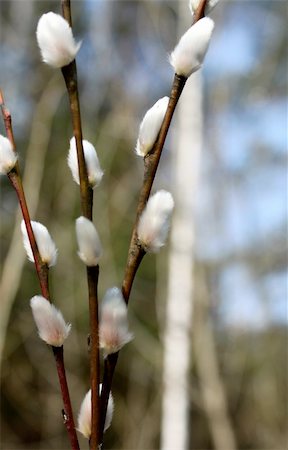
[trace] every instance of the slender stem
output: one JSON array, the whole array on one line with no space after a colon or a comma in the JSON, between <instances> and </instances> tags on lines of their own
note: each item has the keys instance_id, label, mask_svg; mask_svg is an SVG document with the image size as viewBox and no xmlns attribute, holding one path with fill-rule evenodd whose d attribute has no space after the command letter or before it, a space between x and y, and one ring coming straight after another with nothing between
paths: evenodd
<instances>
[{"instance_id":1,"label":"slender stem","mask_svg":"<svg viewBox=\"0 0 288 450\"><path fill-rule=\"evenodd\" d=\"M129 298L135 276L140 265L145 255L146 254L144 250L137 241L137 233L136 226L132 235L133 243L131 239L131 242L125 271L126 270L122 286L122 293L126 304L128 304Z\"/></svg>"},{"instance_id":2,"label":"slender stem","mask_svg":"<svg viewBox=\"0 0 288 450\"><path fill-rule=\"evenodd\" d=\"M89 304L90 326L90 375L91 391L92 413L92 421L93 427L91 427L90 448L92 450L98 450L100 423L99 387L100 381L99 347L98 318L98 299L97 292L99 272L99 267L98 265L94 267L87 267L87 275L89 291Z\"/></svg>"},{"instance_id":3,"label":"slender stem","mask_svg":"<svg viewBox=\"0 0 288 450\"><path fill-rule=\"evenodd\" d=\"M37 244L31 224L29 212L23 187L18 162L14 168L7 175L12 185L16 192L25 224L29 241L30 243L36 270L38 276L42 294L47 300L50 300L48 281L48 272L49 270L46 264L42 262ZM0 89L0 105L7 136L12 146L14 151L16 151L16 147L15 142L12 125L12 118L10 112L5 105L4 98L2 91Z\"/></svg>"},{"instance_id":4,"label":"slender stem","mask_svg":"<svg viewBox=\"0 0 288 450\"><path fill-rule=\"evenodd\" d=\"M60 387L63 401L64 409L64 421L67 431L69 435L72 450L78 450L80 449L77 436L75 429L73 414L69 392L66 376L65 366L64 361L64 355L63 346L59 347L52 347L53 352L56 363L57 370Z\"/></svg>"},{"instance_id":5,"label":"slender stem","mask_svg":"<svg viewBox=\"0 0 288 450\"><path fill-rule=\"evenodd\" d=\"M5 128L7 136L15 152L16 145L15 147L15 142L13 133L12 124L12 119L11 115L9 111L6 107L2 90L0 88L0 105Z\"/></svg>"},{"instance_id":6,"label":"slender stem","mask_svg":"<svg viewBox=\"0 0 288 450\"><path fill-rule=\"evenodd\" d=\"M117 362L118 358L119 352L108 355L104 361L104 372L103 376L101 393L100 402L101 413L100 418L101 418L100 427L100 443L102 443L105 423L106 415L108 404L109 396L111 388L113 376Z\"/></svg>"},{"instance_id":7,"label":"slender stem","mask_svg":"<svg viewBox=\"0 0 288 450\"><path fill-rule=\"evenodd\" d=\"M99 404L99 391L100 373L98 331L98 300L97 289L98 283L99 267L87 268L87 278L89 297L90 331L91 342L90 371L91 393L91 401L92 415L90 447L91 450L98 450L100 413ZM76 143L77 155L79 171L80 187L81 208L83 216L92 221L93 217L93 191L89 184L87 169L84 156L81 118L77 76L77 70L76 61L74 60L69 65L62 68L62 72L66 85L69 98L73 130ZM70 0L61 0L62 10L63 16L72 28L72 20Z\"/></svg>"},{"instance_id":8,"label":"slender stem","mask_svg":"<svg viewBox=\"0 0 288 450\"><path fill-rule=\"evenodd\" d=\"M18 164L7 175L12 185L16 192L25 224L34 259L35 268L37 273L42 294L50 302L49 281L49 270L47 265L42 262L41 258L31 223L30 216L22 183L22 181ZM57 348L54 352L54 346L53 351L55 359L64 407L65 409L65 425L69 437L72 450L79 450L79 446L76 432L74 422L66 376L63 355L63 347ZM11 115L5 105L2 92L0 90L0 105L5 126L8 139L9 139L15 152L15 142L13 134Z\"/></svg>"},{"instance_id":9,"label":"slender stem","mask_svg":"<svg viewBox=\"0 0 288 450\"><path fill-rule=\"evenodd\" d=\"M145 252L138 242L137 233L138 222L141 214L147 203L156 173L167 134L177 104L186 82L186 78L175 74L167 110L156 142L151 152L145 157L144 164L144 178L137 207L136 220L133 228L131 241L129 246L128 255L122 288L122 292L127 305L128 304L132 286L136 273L145 254ZM118 358L118 353L108 355L105 361L101 397L101 426L100 437L102 438L109 396L111 388L113 376Z\"/></svg>"},{"instance_id":10,"label":"slender stem","mask_svg":"<svg viewBox=\"0 0 288 450\"><path fill-rule=\"evenodd\" d=\"M175 74L172 86L167 110L156 142L151 152L144 158L144 178L139 198L137 209L136 218L132 233L122 287L122 292L127 305L128 304L134 279L140 264L145 254L138 242L137 233L137 228L140 216L145 207L150 195L165 141L177 103L181 95L186 82L187 78ZM105 361L101 397L100 406L101 404L101 429L100 438L102 443L103 436L103 432L108 402L110 392L114 373L118 358L119 352L107 357ZM207 0L201 0L194 17L193 24L204 16L206 4Z\"/></svg>"},{"instance_id":11,"label":"slender stem","mask_svg":"<svg viewBox=\"0 0 288 450\"><path fill-rule=\"evenodd\" d=\"M49 277L48 279L49 270L47 264L42 262L41 258L31 224L29 212L24 191L21 178L17 170L15 169L8 173L7 175L12 185L16 192L21 210L22 214L25 224L31 248L33 254L35 267L39 281L40 286L42 295L48 300L50 301L49 286Z\"/></svg>"},{"instance_id":12,"label":"slender stem","mask_svg":"<svg viewBox=\"0 0 288 450\"><path fill-rule=\"evenodd\" d=\"M87 170L84 156L82 131L80 105L78 92L77 73L76 63L75 60L68 65L62 68L62 74L63 74L69 98L73 130L76 143L77 155L79 171L81 206L82 214L90 220L92 220L93 198L93 191L89 184Z\"/></svg>"},{"instance_id":13,"label":"slender stem","mask_svg":"<svg viewBox=\"0 0 288 450\"><path fill-rule=\"evenodd\" d=\"M193 24L194 24L199 20L205 16L205 10L207 2L207 0L201 0L196 11L195 12L193 19Z\"/></svg>"},{"instance_id":14,"label":"slender stem","mask_svg":"<svg viewBox=\"0 0 288 450\"><path fill-rule=\"evenodd\" d=\"M137 231L138 222L141 214L145 207L151 191L153 183L159 163L165 141L177 103L185 85L187 78L175 74L167 110L160 130L158 138L151 152L144 158L144 178L139 198L137 209L136 220L133 229L128 255L122 288L123 295L128 305L132 284L138 268L144 255L143 250L139 244L138 244Z\"/></svg>"},{"instance_id":15,"label":"slender stem","mask_svg":"<svg viewBox=\"0 0 288 450\"><path fill-rule=\"evenodd\" d=\"M69 65L62 67L62 72L65 82L69 98L73 131L76 143L77 155L79 171L81 206L82 214L90 220L92 220L93 198L93 191L89 185L87 170L84 155L83 144L82 140L83 138L80 107L78 89L77 70L76 61L74 60ZM71 28L72 26L72 20L70 0L61 0L63 17L68 21Z\"/></svg>"},{"instance_id":16,"label":"slender stem","mask_svg":"<svg viewBox=\"0 0 288 450\"><path fill-rule=\"evenodd\" d=\"M61 3L62 8L62 12L63 16L65 19L69 24L72 29L72 20L71 9L70 0L62 0Z\"/></svg>"}]
</instances>

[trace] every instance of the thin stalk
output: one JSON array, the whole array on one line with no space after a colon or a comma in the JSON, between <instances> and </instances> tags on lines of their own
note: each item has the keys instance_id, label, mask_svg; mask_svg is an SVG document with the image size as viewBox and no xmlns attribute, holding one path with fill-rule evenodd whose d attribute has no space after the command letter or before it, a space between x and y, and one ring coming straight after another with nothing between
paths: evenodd
<instances>
[{"instance_id":1,"label":"thin stalk","mask_svg":"<svg viewBox=\"0 0 288 450\"><path fill-rule=\"evenodd\" d=\"M122 288L123 295L126 302L128 305L131 290L134 278L145 253L142 248L138 243L137 232L137 228L140 216L144 209L149 198L152 187L162 152L165 141L171 122L175 109L186 82L186 78L175 74L168 105L158 137L158 138L152 150L144 159L144 177L138 203L135 223L133 228L131 241L129 246L128 255Z\"/></svg>"},{"instance_id":2,"label":"thin stalk","mask_svg":"<svg viewBox=\"0 0 288 450\"><path fill-rule=\"evenodd\" d=\"M70 438L71 448L74 450L80 450L80 449L74 423L73 412L69 392L66 375L64 360L64 353L63 346L59 347L52 347L53 353L55 359L58 376L63 402L64 408L64 412L63 416L65 425Z\"/></svg>"},{"instance_id":3,"label":"thin stalk","mask_svg":"<svg viewBox=\"0 0 288 450\"><path fill-rule=\"evenodd\" d=\"M149 197L157 170L165 141L171 122L175 109L186 82L186 78L175 74L167 110L156 142L152 150L144 159L144 177L138 203L135 223L133 228L124 277L122 287L122 291L126 304L128 304L134 279L138 269L145 254L145 252L138 242L137 232L137 228L140 216L145 207ZM118 358L118 352L114 354L108 355L105 361L101 397L101 425L100 436L103 440L103 433L108 402L114 373Z\"/></svg>"},{"instance_id":4,"label":"thin stalk","mask_svg":"<svg viewBox=\"0 0 288 450\"><path fill-rule=\"evenodd\" d=\"M26 228L34 259L34 264L38 277L42 295L50 302L49 281L49 270L47 265L42 262L33 230L31 225L30 216L22 183L22 181L18 163L14 169L10 171L7 175L12 185L16 192L22 213ZM64 423L68 434L72 450L78 450L80 449L75 428L68 387L65 370L63 355L63 347L57 348L54 352L54 347L52 347L57 369L58 376L61 389L62 398L64 407L65 419ZM0 90L0 105L8 139L9 139L15 152L15 143L12 126L12 118L10 113L6 107L4 101L3 93Z\"/></svg>"},{"instance_id":5,"label":"thin stalk","mask_svg":"<svg viewBox=\"0 0 288 450\"><path fill-rule=\"evenodd\" d=\"M159 163L167 134L179 99L181 95L186 82L188 78L175 74L172 86L168 105L158 137L153 148L144 159L144 177L137 208L136 218L132 233L122 287L122 291L126 304L128 304L134 279L140 264L145 254L138 242L137 233L137 228L140 216L144 209L149 198L152 187ZM101 423L100 438L102 443L104 426L108 403L109 395L111 388L114 373L118 358L119 352L108 356L105 361L100 404L101 406ZM205 9L207 0L201 0L193 19L193 24L204 17Z\"/></svg>"},{"instance_id":6,"label":"thin stalk","mask_svg":"<svg viewBox=\"0 0 288 450\"><path fill-rule=\"evenodd\" d=\"M90 371L91 393L91 401L92 417L90 447L91 450L98 450L99 442L99 426L100 418L99 395L100 370L98 332L98 297L97 292L99 267L95 268L87 268L87 278L89 297L90 330L91 342ZM93 217L93 191L89 184L88 177L83 148L83 138L77 76L77 68L75 60L68 65L62 68L62 72L65 82L69 98L72 122L73 132L75 138L79 171L81 208L83 216L92 221ZM63 17L65 18L72 29L72 20L70 0L61 0Z\"/></svg>"},{"instance_id":7,"label":"thin stalk","mask_svg":"<svg viewBox=\"0 0 288 450\"><path fill-rule=\"evenodd\" d=\"M114 373L116 365L118 360L119 352L115 352L117 353L110 354L105 358L104 363L104 371L103 375L100 402L101 413L100 418L101 419L100 426L100 443L102 443L103 439L104 428L109 397L110 392Z\"/></svg>"},{"instance_id":8,"label":"thin stalk","mask_svg":"<svg viewBox=\"0 0 288 450\"><path fill-rule=\"evenodd\" d=\"M90 220L92 220L93 199L93 191L89 185L87 170L84 155L83 144L82 140L83 138L81 116L78 88L77 70L76 61L74 60L69 65L62 67L62 72L65 82L69 99L72 123L73 131L76 143L77 155L79 171L80 185L81 209L84 216ZM72 20L70 0L61 0L63 16L72 29Z\"/></svg>"},{"instance_id":9,"label":"thin stalk","mask_svg":"<svg viewBox=\"0 0 288 450\"><path fill-rule=\"evenodd\" d=\"M48 278L49 270L48 265L42 262L41 258L31 224L29 212L24 191L21 178L17 169L10 171L7 175L11 183L16 192L21 210L22 214L25 224L34 259L35 268L37 273L42 294L46 299L50 301L49 286L49 276Z\"/></svg>"},{"instance_id":10,"label":"thin stalk","mask_svg":"<svg viewBox=\"0 0 288 450\"><path fill-rule=\"evenodd\" d=\"M75 60L68 65L62 68L62 72L65 82L69 98L72 123L74 137L75 137L79 170L80 186L81 210L83 215L90 220L92 220L93 198L93 191L89 184L87 170L84 155L83 146L83 142L80 107L78 91L77 74L76 62Z\"/></svg>"},{"instance_id":11,"label":"thin stalk","mask_svg":"<svg viewBox=\"0 0 288 450\"><path fill-rule=\"evenodd\" d=\"M196 11L195 12L194 17L193 15L193 20L192 24L194 24L199 20L205 16L205 10L207 2L207 0L201 0Z\"/></svg>"},{"instance_id":12,"label":"thin stalk","mask_svg":"<svg viewBox=\"0 0 288 450\"><path fill-rule=\"evenodd\" d=\"M1 88L0 90L0 105L4 124L7 136L11 144L14 151L15 151L16 146L15 145L15 141L12 126L12 119L11 115L9 111L6 107L4 100L4 98Z\"/></svg>"},{"instance_id":13,"label":"thin stalk","mask_svg":"<svg viewBox=\"0 0 288 450\"><path fill-rule=\"evenodd\" d=\"M62 8L62 12L63 16L65 19L69 24L72 29L72 20L71 9L70 0L62 0L61 3Z\"/></svg>"},{"instance_id":14,"label":"thin stalk","mask_svg":"<svg viewBox=\"0 0 288 450\"><path fill-rule=\"evenodd\" d=\"M46 264L43 264L39 251L30 220L30 216L22 183L18 161L16 165L7 175L11 184L16 192L25 224L30 244L39 281L41 289L42 295L49 300L48 273L49 270ZM12 125L12 117L4 102L4 97L2 92L0 89L0 105L5 128L7 137L12 145L14 152L16 152L16 148Z\"/></svg>"},{"instance_id":15,"label":"thin stalk","mask_svg":"<svg viewBox=\"0 0 288 450\"><path fill-rule=\"evenodd\" d=\"M98 314L98 299L97 292L99 272L99 267L98 265L94 267L87 267L87 275L89 290L89 302L90 324L90 375L92 412L91 413L93 427L91 427L90 448L93 449L98 449L100 424L100 416L99 393L100 375L99 352L99 340L98 325L99 321Z\"/></svg>"}]
</instances>

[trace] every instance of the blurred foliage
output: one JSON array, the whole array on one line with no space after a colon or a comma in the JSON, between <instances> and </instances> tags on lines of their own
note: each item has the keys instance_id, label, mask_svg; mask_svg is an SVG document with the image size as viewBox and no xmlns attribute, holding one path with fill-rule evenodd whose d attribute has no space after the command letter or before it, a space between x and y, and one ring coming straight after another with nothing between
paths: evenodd
<instances>
[{"instance_id":1,"label":"blurred foliage","mask_svg":"<svg viewBox=\"0 0 288 450\"><path fill-rule=\"evenodd\" d=\"M277 102L285 102L287 83L285 60L285 2L224 2L213 12L217 25L204 74L205 146L198 212L196 216L197 236L196 270L204 270L209 306L206 313L212 316L220 367L239 449L279 450L287 447L287 375L286 352L287 343L285 282L286 270L284 219L276 220L276 205L283 209L284 157L285 135L282 130L283 118L278 116ZM124 1L118 2L72 1L75 35L84 42L77 58L84 136L95 144L105 175L103 182L95 193L94 218L106 251L100 269L100 298L108 287L121 284L142 173L142 164L133 153L140 119L148 107L168 92L173 74L167 63L167 55L177 41L178 19L178 3L168 1ZM71 130L68 104L61 75L41 63L35 37L36 24L40 15L49 10L60 11L59 1L4 1L0 2L1 22L0 83L13 116L14 130L21 167L24 171L33 126L36 126L36 140L30 150L31 160L42 163L43 173L35 218L47 226L59 247L59 262L51 272L52 297L73 326L73 331L65 347L65 357L72 400L76 414L89 382L87 343L88 326L87 291L84 268L76 256L74 220L80 212L77 186L72 181L66 162ZM39 290L32 265L26 261L19 274L20 279L9 320L2 362L1 383L1 441L3 449L67 449L66 435L61 418L61 401L52 354L37 337L28 302ZM162 340L166 287L167 248L160 255L145 258L134 285L129 312L135 339L121 353L113 386L116 407L112 426L105 438L105 448L142 449L158 449L160 440ZM192 364L190 389L191 449L209 449L213 447L201 394L197 365ZM9 248L18 207L15 196L6 179L1 178L1 264L5 261ZM261 310L266 320L247 322L238 311L229 317L229 308L237 297L244 310L252 299L251 290L261 299ZM171 189L170 147L168 139L155 186ZM37 146L37 135L40 139L48 132L47 146ZM261 205L249 203L260 192ZM248 309L248 315L257 320L258 311ZM43 95L47 96L44 107L37 109ZM264 110L275 112L274 117L261 115ZM196 275L195 296L199 295L199 282ZM246 69L240 65L250 57ZM248 277L253 288L245 288Z\"/></svg>"}]
</instances>

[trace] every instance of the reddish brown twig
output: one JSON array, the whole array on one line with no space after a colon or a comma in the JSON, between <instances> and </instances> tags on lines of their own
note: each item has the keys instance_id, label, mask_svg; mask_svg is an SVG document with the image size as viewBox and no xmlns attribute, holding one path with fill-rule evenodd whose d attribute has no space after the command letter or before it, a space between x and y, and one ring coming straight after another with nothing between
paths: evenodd
<instances>
[{"instance_id":1,"label":"reddish brown twig","mask_svg":"<svg viewBox=\"0 0 288 450\"><path fill-rule=\"evenodd\" d=\"M165 141L172 118L178 101L186 82L186 78L175 75L172 87L167 110L159 134L158 138L151 152L144 158L144 178L139 198L137 209L136 220L133 228L131 241L128 252L128 257L122 287L122 293L127 304L128 304L134 279L140 264L145 254L145 252L138 242L137 233L138 222L141 214L145 207L150 194L151 190L158 166ZM100 436L103 440L103 433L108 402L113 376L118 358L118 353L107 356L105 361L101 397L101 425Z\"/></svg>"},{"instance_id":2,"label":"reddish brown twig","mask_svg":"<svg viewBox=\"0 0 288 450\"><path fill-rule=\"evenodd\" d=\"M24 191L21 178L18 169L15 169L8 173L7 175L12 185L16 192L27 232L33 255L36 272L38 277L42 295L48 300L50 301L49 286L49 279L48 275L49 271L47 264L43 263L41 259L31 224L29 212L27 205Z\"/></svg>"},{"instance_id":3,"label":"reddish brown twig","mask_svg":"<svg viewBox=\"0 0 288 450\"><path fill-rule=\"evenodd\" d=\"M174 112L186 82L187 78L175 74L171 90L169 102L167 110L156 142L152 150L144 159L144 178L138 202L136 218L132 233L122 287L122 292L126 302L128 304L133 283L137 271L145 253L138 243L137 234L137 229L139 218L145 207L149 197L157 170L167 134L169 129ZM107 356L105 361L101 397L100 406L101 404L101 432L100 436L102 442L106 412L114 373L118 358L118 353ZM201 0L193 19L193 24L204 16L205 8L207 0Z\"/></svg>"},{"instance_id":4,"label":"reddish brown twig","mask_svg":"<svg viewBox=\"0 0 288 450\"><path fill-rule=\"evenodd\" d=\"M49 300L48 273L48 266L42 262L32 227L31 225L30 216L26 200L18 165L18 162L14 168L7 175L11 184L15 190L17 195L22 214L25 224L35 263L35 266L41 289L42 295ZM14 151L16 151L16 149L12 125L12 117L4 102L4 97L2 92L0 89L0 105L7 137L11 143Z\"/></svg>"},{"instance_id":5,"label":"reddish brown twig","mask_svg":"<svg viewBox=\"0 0 288 450\"><path fill-rule=\"evenodd\" d=\"M42 295L48 300L50 301L49 285L49 270L47 265L42 262L31 224L29 212L22 183L19 167L17 163L15 168L8 173L7 175L12 185L16 192L19 202L26 228L34 259L35 268L38 276ZM57 348L52 347L57 369L58 376L59 380L64 408L65 418L65 426L69 437L72 450L79 450L79 446L76 432L68 387L64 363L63 352L63 346ZM13 134L11 114L5 106L4 99L2 92L0 90L0 105L7 135L15 151L16 148Z\"/></svg>"},{"instance_id":6,"label":"reddish brown twig","mask_svg":"<svg viewBox=\"0 0 288 450\"><path fill-rule=\"evenodd\" d=\"M206 5L208 0L200 0L200 2L196 11L195 12L194 17L193 15L193 20L192 24L196 23L199 20L205 16L205 11Z\"/></svg>"},{"instance_id":7,"label":"reddish brown twig","mask_svg":"<svg viewBox=\"0 0 288 450\"><path fill-rule=\"evenodd\" d=\"M99 389L100 375L98 331L98 300L97 291L99 266L91 268L87 267L87 279L89 295L90 333L91 340L90 345L90 371L91 393L92 420L91 427L90 450L98 450L99 440L100 407L99 404ZM92 221L93 211L93 191L89 185L86 165L84 155L82 137L82 131L80 107L78 89L76 60L61 69L66 85L69 98L74 138L75 136L79 171L80 185L81 208L83 216ZM66 19L72 28L72 21L70 0L61 0L63 17Z\"/></svg>"},{"instance_id":8,"label":"reddish brown twig","mask_svg":"<svg viewBox=\"0 0 288 450\"><path fill-rule=\"evenodd\" d=\"M71 448L74 450L80 450L80 449L76 432L75 427L73 413L69 392L66 375L64 360L64 351L63 346L59 347L52 347L53 352L56 363L57 372L63 401L64 409L64 423L70 438Z\"/></svg>"},{"instance_id":9,"label":"reddish brown twig","mask_svg":"<svg viewBox=\"0 0 288 450\"><path fill-rule=\"evenodd\" d=\"M1 88L0 91L0 105L3 119L7 137L11 143L12 147L15 152L15 142L12 127L12 120L11 115L9 111L6 107L4 100L4 98Z\"/></svg>"},{"instance_id":10,"label":"reddish brown twig","mask_svg":"<svg viewBox=\"0 0 288 450\"><path fill-rule=\"evenodd\" d=\"M128 255L122 288L123 295L125 299L126 303L128 303L132 285L135 275L145 253L142 248L138 243L137 236L137 229L139 218L145 207L151 191L153 183L159 163L165 141L175 109L186 82L186 78L175 74L167 110L156 142L151 152L144 158L144 177L138 203L135 223L133 229L132 236L129 248Z\"/></svg>"},{"instance_id":11,"label":"reddish brown twig","mask_svg":"<svg viewBox=\"0 0 288 450\"><path fill-rule=\"evenodd\" d=\"M90 448L98 450L98 446L99 442L100 418L99 392L100 376L99 349L99 340L98 325L99 321L98 316L98 298L97 294L99 271L99 267L98 265L94 267L87 267L87 273L89 293L89 306L90 328L90 374L91 396L91 422L93 426L91 426Z\"/></svg>"},{"instance_id":12,"label":"reddish brown twig","mask_svg":"<svg viewBox=\"0 0 288 450\"><path fill-rule=\"evenodd\" d=\"M77 155L79 171L80 185L81 211L83 215L90 220L92 220L93 198L93 191L89 185L86 165L84 155L82 138L83 140L82 132L80 107L78 91L77 74L76 62L75 60L68 65L62 68L62 72L65 82L69 98L70 107L73 131L76 143Z\"/></svg>"},{"instance_id":13,"label":"reddish brown twig","mask_svg":"<svg viewBox=\"0 0 288 450\"><path fill-rule=\"evenodd\" d=\"M90 186L89 186L87 170L84 155L83 146L83 142L80 106L78 90L77 70L76 61L74 60L69 65L62 67L62 72L65 82L69 99L72 123L74 137L75 137L79 170L80 188L81 206L82 214L90 220L92 220L93 196L93 192ZM72 21L70 0L61 0L63 16L72 28Z\"/></svg>"}]
</instances>

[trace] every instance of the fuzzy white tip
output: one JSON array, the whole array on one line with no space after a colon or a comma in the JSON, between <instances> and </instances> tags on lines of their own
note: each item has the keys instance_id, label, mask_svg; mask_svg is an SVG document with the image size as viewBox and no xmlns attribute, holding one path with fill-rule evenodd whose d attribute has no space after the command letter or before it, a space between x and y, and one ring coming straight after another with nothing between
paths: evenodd
<instances>
[{"instance_id":1,"label":"fuzzy white tip","mask_svg":"<svg viewBox=\"0 0 288 450\"><path fill-rule=\"evenodd\" d=\"M135 151L140 156L145 157L152 148L158 136L165 114L168 106L169 98L167 97L163 97L156 102L146 113L140 125L138 138Z\"/></svg>"},{"instance_id":2,"label":"fuzzy white tip","mask_svg":"<svg viewBox=\"0 0 288 450\"><path fill-rule=\"evenodd\" d=\"M73 36L71 28L66 20L62 16L49 11L48 13L42 15L38 22L36 34L38 45L40 49L43 61L54 68L60 68L69 64L74 60L76 55L80 48L82 42L76 43Z\"/></svg>"},{"instance_id":3,"label":"fuzzy white tip","mask_svg":"<svg viewBox=\"0 0 288 450\"><path fill-rule=\"evenodd\" d=\"M12 146L8 138L4 137L5 136L0 135L0 173L2 174L6 174L10 172L15 166L17 161L17 155L13 150Z\"/></svg>"},{"instance_id":4,"label":"fuzzy white tip","mask_svg":"<svg viewBox=\"0 0 288 450\"><path fill-rule=\"evenodd\" d=\"M31 221L31 224L40 255L42 262L46 264L50 267L55 265L57 261L57 255L58 251L55 244L50 235L46 227L40 223L35 221ZM21 228L23 240L23 244L28 258L31 262L34 262L34 258L31 247L26 228L24 221L23 219L21 223Z\"/></svg>"},{"instance_id":5,"label":"fuzzy white tip","mask_svg":"<svg viewBox=\"0 0 288 450\"><path fill-rule=\"evenodd\" d=\"M145 251L154 253L158 252L165 243L169 229L171 216L174 206L174 201L171 194L165 190L161 190L150 197L144 210L140 218L139 223L137 228L138 238Z\"/></svg>"},{"instance_id":6,"label":"fuzzy white tip","mask_svg":"<svg viewBox=\"0 0 288 450\"><path fill-rule=\"evenodd\" d=\"M76 233L78 245L78 255L83 262L88 266L96 266L99 262L100 258L102 254L102 247L98 233L93 223L88 219L82 216L76 219Z\"/></svg>"},{"instance_id":7,"label":"fuzzy white tip","mask_svg":"<svg viewBox=\"0 0 288 450\"><path fill-rule=\"evenodd\" d=\"M61 347L68 336L71 328L71 324L66 324L66 323L61 312L45 298L39 295L35 295L30 301L30 305L32 309L32 313L38 330L39 337L48 344L55 347Z\"/></svg>"},{"instance_id":8,"label":"fuzzy white tip","mask_svg":"<svg viewBox=\"0 0 288 450\"><path fill-rule=\"evenodd\" d=\"M103 172L100 166L98 158L97 153L93 145L87 140L83 140L83 145L84 157L87 169L88 179L90 186L94 188L99 185L103 176ZM70 141L70 146L68 156L68 165L71 171L74 180L79 186L80 182L77 154L76 141L74 136Z\"/></svg>"},{"instance_id":9,"label":"fuzzy white tip","mask_svg":"<svg viewBox=\"0 0 288 450\"><path fill-rule=\"evenodd\" d=\"M124 345L132 340L133 336L129 331L128 326L127 307L120 288L115 287L114 288L108 289L102 301L101 308L99 330L99 338L100 348L103 348L105 357L109 354L119 351Z\"/></svg>"},{"instance_id":10,"label":"fuzzy white tip","mask_svg":"<svg viewBox=\"0 0 288 450\"><path fill-rule=\"evenodd\" d=\"M188 77L194 72L198 70L201 66L208 48L214 26L214 21L206 16L195 23L182 37L172 53L170 57L170 62L176 74L183 76Z\"/></svg>"},{"instance_id":11,"label":"fuzzy white tip","mask_svg":"<svg viewBox=\"0 0 288 450\"><path fill-rule=\"evenodd\" d=\"M205 13L206 14L207 14L218 4L219 0L209 0L206 2ZM198 8L200 3L200 0L190 0L189 3L189 7L192 15L192 17Z\"/></svg>"},{"instance_id":12,"label":"fuzzy white tip","mask_svg":"<svg viewBox=\"0 0 288 450\"><path fill-rule=\"evenodd\" d=\"M82 433L85 438L89 439L91 435L91 390L89 390L85 396L82 402L79 413L78 418L78 428L77 426L78 431ZM104 428L104 432L110 427L112 419L114 408L114 401L111 393L110 392L108 403L107 411L106 415ZM102 384L100 384L99 391L101 392L102 388Z\"/></svg>"}]
</instances>

